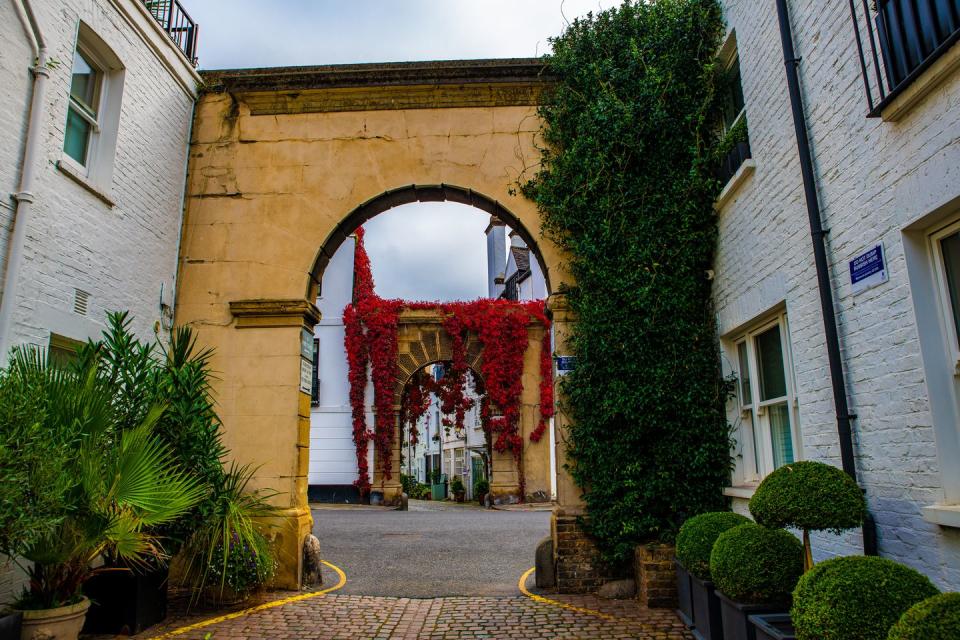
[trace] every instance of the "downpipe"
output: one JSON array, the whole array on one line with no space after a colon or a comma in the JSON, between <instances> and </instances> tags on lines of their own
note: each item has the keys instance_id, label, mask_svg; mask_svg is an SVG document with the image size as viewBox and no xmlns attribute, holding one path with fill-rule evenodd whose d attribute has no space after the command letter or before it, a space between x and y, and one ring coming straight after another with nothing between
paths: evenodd
<instances>
[{"instance_id":1,"label":"downpipe","mask_svg":"<svg viewBox=\"0 0 960 640\"><path fill-rule=\"evenodd\" d=\"M795 53L787 0L775 0L777 9L788 89L796 137L806 205L808 214L825 335L838 431L842 468L856 482L857 476L853 447L851 421L856 418L849 410L829 267L826 250L825 235L829 232L823 228L815 174L813 166L798 70L800 60ZM864 555L878 555L876 524L871 514L867 511L862 528Z\"/></svg>"},{"instance_id":2,"label":"downpipe","mask_svg":"<svg viewBox=\"0 0 960 640\"><path fill-rule=\"evenodd\" d=\"M14 225L7 258L2 299L0 303L0 363L6 363L10 347L13 315L16 305L20 272L23 260L23 253L26 231L30 221L34 199L33 186L41 140L40 132L43 124L46 84L49 76L47 48L33 10L29 0L19 0L20 7L27 20L34 52L35 65L31 69L33 80L32 94L18 191L13 196L15 203L13 219Z\"/></svg>"}]
</instances>

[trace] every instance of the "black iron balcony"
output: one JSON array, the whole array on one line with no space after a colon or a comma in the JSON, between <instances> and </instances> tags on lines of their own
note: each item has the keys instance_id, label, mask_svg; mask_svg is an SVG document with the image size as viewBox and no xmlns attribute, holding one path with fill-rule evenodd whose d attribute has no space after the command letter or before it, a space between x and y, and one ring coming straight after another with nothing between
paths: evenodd
<instances>
[{"instance_id":1,"label":"black iron balcony","mask_svg":"<svg viewBox=\"0 0 960 640\"><path fill-rule=\"evenodd\" d=\"M866 0L848 0L868 104L868 117L878 117L883 109L944 53L960 39L960 0L876 0L870 3Z\"/></svg>"},{"instance_id":2,"label":"black iron balcony","mask_svg":"<svg viewBox=\"0 0 960 640\"><path fill-rule=\"evenodd\" d=\"M197 50L198 26L186 12L178 0L143 0L145 6L181 51L193 65L197 65Z\"/></svg>"},{"instance_id":3,"label":"black iron balcony","mask_svg":"<svg viewBox=\"0 0 960 640\"><path fill-rule=\"evenodd\" d=\"M731 149L721 162L717 170L717 177L721 185L726 185L733 177L744 162L752 157L749 140L740 142L734 144Z\"/></svg>"}]
</instances>

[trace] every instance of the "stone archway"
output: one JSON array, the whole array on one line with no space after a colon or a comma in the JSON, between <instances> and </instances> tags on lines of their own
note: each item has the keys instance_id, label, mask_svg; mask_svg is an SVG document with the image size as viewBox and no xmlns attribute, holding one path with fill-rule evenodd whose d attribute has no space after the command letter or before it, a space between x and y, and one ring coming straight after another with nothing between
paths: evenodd
<instances>
[{"instance_id":1,"label":"stone archway","mask_svg":"<svg viewBox=\"0 0 960 640\"><path fill-rule=\"evenodd\" d=\"M196 326L201 340L216 349L212 367L220 373L215 387L227 445L236 460L259 465L254 485L278 491L275 502L282 509L275 528L279 559L278 586L298 587L301 574L301 543L313 525L307 500L310 398L301 383L307 337L320 316L312 297L330 253L366 216L412 200L448 199L495 209L521 231L538 255L552 292L570 281L559 247L541 238L540 220L535 204L518 195L516 186L538 162L536 106L549 79L542 76L542 61L531 59L216 71L203 74L206 88L197 105L191 144L177 292L176 322ZM550 296L557 347L562 353L568 325L561 296ZM577 505L580 495L561 466L558 490L560 504ZM557 460L564 461L564 415L557 415Z\"/></svg>"},{"instance_id":2,"label":"stone archway","mask_svg":"<svg viewBox=\"0 0 960 640\"><path fill-rule=\"evenodd\" d=\"M521 463L526 484L525 493L529 495L541 492L549 497L551 486L551 470L548 442L530 443L530 435L539 423L539 385L533 381L538 379L540 351L544 328L532 318L527 329L527 347L524 360L524 388L521 400L520 434L524 443ZM451 340L442 326L443 316L432 310L415 310L405 309L399 314L397 373L394 396L394 411L400 411L400 396L413 374L429 364L450 360L452 356ZM491 462L491 494L496 497L520 497L519 469L511 453L494 451ZM391 479L384 478L377 463L375 469L372 486L383 489L385 499L392 502L400 493L400 440L395 439L391 468ZM481 370L482 348L477 336L470 331L465 344L468 365L475 373Z\"/></svg>"}]
</instances>

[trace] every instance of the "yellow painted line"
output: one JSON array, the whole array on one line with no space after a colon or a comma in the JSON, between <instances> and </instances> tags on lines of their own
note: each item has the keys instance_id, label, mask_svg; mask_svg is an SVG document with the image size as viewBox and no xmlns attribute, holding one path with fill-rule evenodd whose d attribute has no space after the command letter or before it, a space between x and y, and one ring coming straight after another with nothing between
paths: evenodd
<instances>
[{"instance_id":1,"label":"yellow painted line","mask_svg":"<svg viewBox=\"0 0 960 640\"><path fill-rule=\"evenodd\" d=\"M535 568L531 568L520 577L518 584L519 590L525 595L537 602L554 606L610 620L616 620L619 619L615 616L598 611L573 605L541 596L530 592L525 585L528 578L535 570Z\"/></svg>"},{"instance_id":2,"label":"yellow painted line","mask_svg":"<svg viewBox=\"0 0 960 640\"><path fill-rule=\"evenodd\" d=\"M156 636L150 640L162 640L173 637L212 625L288 604L322 596L342 588L347 582L346 574L338 567L326 561L320 561L338 574L339 580L336 585L319 591L301 594L269 602L221 616L205 620L189 625L175 629L159 636Z\"/></svg>"}]
</instances>

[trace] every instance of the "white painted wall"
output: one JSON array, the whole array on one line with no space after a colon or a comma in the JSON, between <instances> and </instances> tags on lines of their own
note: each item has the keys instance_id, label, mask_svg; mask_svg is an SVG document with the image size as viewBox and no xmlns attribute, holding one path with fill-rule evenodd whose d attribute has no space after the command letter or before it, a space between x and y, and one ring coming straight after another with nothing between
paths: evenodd
<instances>
[{"instance_id":1,"label":"white painted wall","mask_svg":"<svg viewBox=\"0 0 960 640\"><path fill-rule=\"evenodd\" d=\"M930 264L914 237L948 215L957 215L960 194L960 74L953 74L902 120L894 124L864 117L867 109L847 3L790 0L795 40L819 185L841 337L852 412L860 416L854 423L857 467L879 529L880 554L916 567L945 589L960 590L960 530L924 520L922 508L949 501L944 484L960 457L943 456L949 443L937 434L956 433L957 380L940 370L930 379L932 363L921 356L921 337L936 341L936 311L921 294L928 284ZM714 294L721 336L729 338L780 305L787 308L804 457L840 465L837 433L810 236L788 99L775 5L725 1L728 26L736 30L755 172L719 211L720 234ZM851 290L847 261L878 242L887 253L890 282L855 296ZM815 552L818 557L858 553L863 549L858 531L845 536L816 535ZM731 342L724 340L726 370L736 369L736 355ZM945 406L938 424L930 407ZM737 498L734 507L745 511L746 499ZM918 314L928 327L918 326ZM731 405L731 422L738 418Z\"/></svg>"},{"instance_id":2,"label":"white painted wall","mask_svg":"<svg viewBox=\"0 0 960 640\"><path fill-rule=\"evenodd\" d=\"M79 340L99 336L107 310L131 310L134 320L133 328L141 337L152 339L154 322L160 319L161 287L167 304L173 304L186 161L194 98L199 77L138 0L34 0L33 5L52 60L41 129L41 162L36 168L32 221L26 235L10 344L27 343L48 346L51 332ZM90 27L123 63L124 75L112 177L101 189L117 206L111 206L56 168L62 153L73 54L80 20ZM26 31L12 1L0 3L0 86L4 87L0 108L0 264L6 265L14 205L12 195L18 188L32 83L30 72L33 56ZM0 604L19 593L22 577L0 566ZM75 288L91 293L87 316L73 312Z\"/></svg>"},{"instance_id":3,"label":"white painted wall","mask_svg":"<svg viewBox=\"0 0 960 640\"><path fill-rule=\"evenodd\" d=\"M311 408L310 457L308 479L309 485L350 485L357 479L357 464L352 432L348 369L344 340L343 310L351 302L353 285L353 267L355 239L351 236L339 248L325 269L317 302L322 318L315 328L315 337L319 342L318 370L319 386L319 405Z\"/></svg>"}]
</instances>

